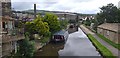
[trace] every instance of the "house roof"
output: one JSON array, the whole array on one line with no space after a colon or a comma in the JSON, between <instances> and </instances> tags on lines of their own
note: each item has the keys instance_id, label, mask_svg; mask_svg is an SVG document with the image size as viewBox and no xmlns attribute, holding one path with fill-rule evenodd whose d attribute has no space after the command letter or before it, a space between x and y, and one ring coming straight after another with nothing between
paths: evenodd
<instances>
[{"instance_id":1,"label":"house roof","mask_svg":"<svg viewBox=\"0 0 120 58\"><path fill-rule=\"evenodd\" d=\"M105 23L100 25L99 24L98 28L101 28L113 31L118 32L119 26L120 28L120 23Z\"/></svg>"}]
</instances>

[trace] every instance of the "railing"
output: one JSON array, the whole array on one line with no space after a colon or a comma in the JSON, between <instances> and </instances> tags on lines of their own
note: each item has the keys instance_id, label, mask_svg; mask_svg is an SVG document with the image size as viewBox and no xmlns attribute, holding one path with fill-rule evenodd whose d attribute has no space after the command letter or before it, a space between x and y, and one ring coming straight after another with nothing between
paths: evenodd
<instances>
[{"instance_id":1,"label":"railing","mask_svg":"<svg viewBox=\"0 0 120 58\"><path fill-rule=\"evenodd\" d=\"M19 40L24 39L24 29L23 28L19 29L21 28L17 29L11 30L7 30L7 33L3 34L2 35L2 43L13 41L15 41Z\"/></svg>"}]
</instances>

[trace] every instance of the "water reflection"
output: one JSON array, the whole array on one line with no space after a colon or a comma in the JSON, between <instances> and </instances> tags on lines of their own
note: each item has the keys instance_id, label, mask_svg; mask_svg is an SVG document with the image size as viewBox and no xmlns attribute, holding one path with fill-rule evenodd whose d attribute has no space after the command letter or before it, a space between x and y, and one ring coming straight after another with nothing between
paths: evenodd
<instances>
[{"instance_id":1,"label":"water reflection","mask_svg":"<svg viewBox=\"0 0 120 58\"><path fill-rule=\"evenodd\" d=\"M97 51L96 50L96 49L92 44L88 38L80 28L79 27L78 31L70 34L67 41L66 42L64 46L64 49L58 51L59 56L100 56L99 52Z\"/></svg>"}]
</instances>

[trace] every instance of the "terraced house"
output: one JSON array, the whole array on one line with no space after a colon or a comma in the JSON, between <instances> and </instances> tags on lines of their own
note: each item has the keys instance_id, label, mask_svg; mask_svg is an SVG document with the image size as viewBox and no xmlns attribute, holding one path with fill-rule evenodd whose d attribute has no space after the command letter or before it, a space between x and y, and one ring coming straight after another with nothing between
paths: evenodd
<instances>
[{"instance_id":1,"label":"terraced house","mask_svg":"<svg viewBox=\"0 0 120 58\"><path fill-rule=\"evenodd\" d=\"M1 50L0 51L1 55L0 56L3 57L4 57L11 54L13 51L13 53L17 51L18 42L17 44L17 42L22 39L24 39L23 32L22 31L24 30L19 29L14 27L14 18L11 17L12 14L11 9L11 0L3 0L5 1L0 0L0 46L1 44L0 48Z\"/></svg>"}]
</instances>

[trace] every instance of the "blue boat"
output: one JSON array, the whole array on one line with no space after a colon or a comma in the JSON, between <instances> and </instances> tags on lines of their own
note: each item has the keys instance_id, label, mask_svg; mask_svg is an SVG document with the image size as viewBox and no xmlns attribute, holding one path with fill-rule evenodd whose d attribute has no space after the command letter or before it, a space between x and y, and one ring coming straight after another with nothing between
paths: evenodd
<instances>
[{"instance_id":1,"label":"blue boat","mask_svg":"<svg viewBox=\"0 0 120 58\"><path fill-rule=\"evenodd\" d=\"M53 34L53 38L52 36L53 41L57 42L60 41L66 41L67 39L69 34L68 31L64 30L61 30Z\"/></svg>"}]
</instances>

